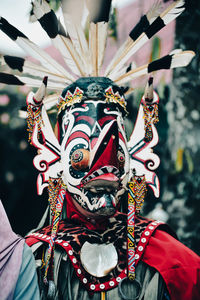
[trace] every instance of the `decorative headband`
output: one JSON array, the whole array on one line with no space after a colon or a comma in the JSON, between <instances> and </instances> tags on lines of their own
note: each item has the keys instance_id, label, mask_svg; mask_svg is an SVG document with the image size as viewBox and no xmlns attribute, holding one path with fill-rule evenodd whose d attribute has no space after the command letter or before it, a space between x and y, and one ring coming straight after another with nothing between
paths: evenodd
<instances>
[{"instance_id":1,"label":"decorative headband","mask_svg":"<svg viewBox=\"0 0 200 300\"><path fill-rule=\"evenodd\" d=\"M115 84L109 78L103 77L86 77L84 78L79 78L76 82L69 86L64 90L59 98L57 106L58 110L58 114L67 107L69 107L84 100L103 100L107 103L114 103L120 106L123 110L125 114L127 113L126 108L126 102L123 94L124 88L121 88Z\"/></svg>"}]
</instances>

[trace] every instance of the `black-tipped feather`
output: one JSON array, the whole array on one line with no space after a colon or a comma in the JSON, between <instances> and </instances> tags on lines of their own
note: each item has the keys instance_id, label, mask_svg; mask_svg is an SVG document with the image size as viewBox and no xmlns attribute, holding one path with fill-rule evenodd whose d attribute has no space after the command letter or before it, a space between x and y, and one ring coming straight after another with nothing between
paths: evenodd
<instances>
[{"instance_id":1,"label":"black-tipped feather","mask_svg":"<svg viewBox=\"0 0 200 300\"><path fill-rule=\"evenodd\" d=\"M162 69L169 69L171 68L171 64L173 55L167 55L163 57L150 63L148 66L148 73Z\"/></svg>"},{"instance_id":2,"label":"black-tipped feather","mask_svg":"<svg viewBox=\"0 0 200 300\"><path fill-rule=\"evenodd\" d=\"M39 19L38 20L42 27L51 39L55 38L58 34L59 34L66 37L66 34L64 29L62 25L55 14L53 10L51 10L51 11L45 14Z\"/></svg>"},{"instance_id":3,"label":"black-tipped feather","mask_svg":"<svg viewBox=\"0 0 200 300\"><path fill-rule=\"evenodd\" d=\"M5 19L2 16L0 19L0 29L13 40L16 41L18 37L21 37L29 39L23 34L23 33L13 26Z\"/></svg>"},{"instance_id":4,"label":"black-tipped feather","mask_svg":"<svg viewBox=\"0 0 200 300\"><path fill-rule=\"evenodd\" d=\"M140 20L137 24L132 30L129 35L130 36L132 40L136 40L142 33L146 31L150 24L148 20L146 15L142 16Z\"/></svg>"},{"instance_id":5,"label":"black-tipped feather","mask_svg":"<svg viewBox=\"0 0 200 300\"><path fill-rule=\"evenodd\" d=\"M109 16L111 5L112 0L103 0L97 1L91 0L93 1L90 1L89 9L90 13L90 22L96 23L101 22L108 22L109 20Z\"/></svg>"},{"instance_id":6,"label":"black-tipped feather","mask_svg":"<svg viewBox=\"0 0 200 300\"><path fill-rule=\"evenodd\" d=\"M10 85L23 85L26 84L21 81L15 76L14 75L1 72L0 73L0 83L2 83Z\"/></svg>"},{"instance_id":7,"label":"black-tipped feather","mask_svg":"<svg viewBox=\"0 0 200 300\"><path fill-rule=\"evenodd\" d=\"M23 68L25 60L24 58L13 56L6 55L4 56L3 57L7 65L12 69L17 70L21 72L23 72Z\"/></svg>"},{"instance_id":8,"label":"black-tipped feather","mask_svg":"<svg viewBox=\"0 0 200 300\"><path fill-rule=\"evenodd\" d=\"M106 76L110 75L115 77L115 76L132 55L137 51L154 35L158 32L170 22L180 15L184 10L184 6L185 0L176 0L158 16L156 18L152 15L156 14L156 8L154 13L150 16L149 20L147 16L140 20L140 21L136 26L131 32L129 38L121 49L119 49L117 53L109 65L106 70L105 75ZM157 10L159 10L159 6L157 6ZM148 21L150 25L148 27Z\"/></svg>"}]
</instances>

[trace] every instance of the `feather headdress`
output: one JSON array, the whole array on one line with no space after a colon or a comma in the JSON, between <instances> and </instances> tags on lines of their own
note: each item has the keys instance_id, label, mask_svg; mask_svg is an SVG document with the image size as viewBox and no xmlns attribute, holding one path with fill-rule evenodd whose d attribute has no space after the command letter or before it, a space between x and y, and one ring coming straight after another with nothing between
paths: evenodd
<instances>
[{"instance_id":1,"label":"feather headdress","mask_svg":"<svg viewBox=\"0 0 200 300\"><path fill-rule=\"evenodd\" d=\"M51 9L47 0L36 0L32 2L32 16L38 21L62 56L67 66L63 66L35 44L26 36L2 17L0 19L0 29L14 41L30 56L39 62L39 64L17 57L9 56L5 56L1 57L1 63L6 64L13 70L18 70L21 74L15 75L0 73L0 82L15 85L26 85L32 87L39 87L43 77L48 75L48 84L47 89L52 90L61 91L65 86L70 84L80 77L99 76L106 76L118 84L123 85L132 80L140 76L162 69L170 69L188 65L195 54L191 51L180 51L172 53L158 60L137 68L132 68L127 72L127 63L130 58L137 51L153 36L170 22L180 15L184 10L184 0L176 0L166 9L160 13L161 9L160 1L157 1L149 11L143 16L135 27L131 31L127 40L119 49L103 73L102 66L106 45L108 23L111 4L111 0L102 0L97 3L92 1L84 2L85 9L88 13L87 21L89 19L89 35L85 34L81 19L76 21L71 14L67 5L63 5L63 12L64 22L63 26L52 9ZM104 8L100 10L94 10L98 5ZM52 105L56 103L54 97L51 97Z\"/></svg>"}]
</instances>

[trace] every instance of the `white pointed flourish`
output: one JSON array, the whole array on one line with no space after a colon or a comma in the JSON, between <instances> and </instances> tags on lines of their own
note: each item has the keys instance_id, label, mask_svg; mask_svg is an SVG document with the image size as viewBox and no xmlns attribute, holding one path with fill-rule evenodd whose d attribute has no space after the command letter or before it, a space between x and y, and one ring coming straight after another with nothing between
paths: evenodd
<instances>
[{"instance_id":1,"label":"white pointed flourish","mask_svg":"<svg viewBox=\"0 0 200 300\"><path fill-rule=\"evenodd\" d=\"M43 123L42 121L41 130L46 143L41 144L38 139L38 126L36 121L31 141L34 146L39 150L39 154L34 157L33 163L36 169L41 172L38 176L37 183L37 190L39 195L43 194L42 193L44 188L48 186L48 181L49 177L56 178L60 177L62 172L62 166L60 162L60 145L54 133L44 106L43 105L41 115L42 113L42 117Z\"/></svg>"},{"instance_id":2,"label":"white pointed flourish","mask_svg":"<svg viewBox=\"0 0 200 300\"><path fill-rule=\"evenodd\" d=\"M122 53L120 49L116 54L111 62L108 66L105 73L105 76L108 76L109 74L116 73L128 60L134 53L138 50L155 34L161 29L176 18L186 9L182 6L184 6L185 2L184 0L177 0L172 3L169 7L160 14L160 16L155 19L152 24L150 24L146 31L141 34L135 41L130 38L129 36L128 40L124 43L126 43L126 47ZM161 20L161 26L154 26L158 20Z\"/></svg>"},{"instance_id":3,"label":"white pointed flourish","mask_svg":"<svg viewBox=\"0 0 200 300\"><path fill-rule=\"evenodd\" d=\"M158 140L158 135L157 130L153 122L151 123L153 136L152 140L149 142L145 142L144 137L145 137L144 120L144 116L143 107L141 103L140 105L137 118L133 132L128 143L129 152L130 156L130 168L132 171L134 170L136 176L141 176L145 175L145 178L148 185L153 191L156 197L159 197L160 188L158 176L154 172L160 163L160 159L157 155L153 153L153 147L157 146ZM158 95L154 91L154 96L153 103L158 103L159 101ZM130 178L132 175L130 173Z\"/></svg>"},{"instance_id":4,"label":"white pointed flourish","mask_svg":"<svg viewBox=\"0 0 200 300\"><path fill-rule=\"evenodd\" d=\"M34 96L34 101L37 105L42 103L44 98L46 94L46 90L48 78L46 77L44 77L43 81L40 87L37 91Z\"/></svg>"}]
</instances>

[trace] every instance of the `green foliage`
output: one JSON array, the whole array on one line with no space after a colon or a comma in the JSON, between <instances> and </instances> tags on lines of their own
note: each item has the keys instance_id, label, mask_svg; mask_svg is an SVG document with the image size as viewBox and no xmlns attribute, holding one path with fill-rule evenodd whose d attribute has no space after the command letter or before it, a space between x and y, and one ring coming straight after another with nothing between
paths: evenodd
<instances>
[{"instance_id":1,"label":"green foliage","mask_svg":"<svg viewBox=\"0 0 200 300\"><path fill-rule=\"evenodd\" d=\"M114 8L111 14L109 24L109 36L115 39L116 41L118 37L117 28L117 10L118 9Z\"/></svg>"},{"instance_id":2,"label":"green foliage","mask_svg":"<svg viewBox=\"0 0 200 300\"><path fill-rule=\"evenodd\" d=\"M62 1L63 0L49 0L50 7L55 11L58 10L59 7Z\"/></svg>"},{"instance_id":3,"label":"green foliage","mask_svg":"<svg viewBox=\"0 0 200 300\"><path fill-rule=\"evenodd\" d=\"M150 57L150 61L152 61L156 60L160 58L161 45L161 41L159 37L154 37L154 39L152 41L152 48Z\"/></svg>"}]
</instances>

